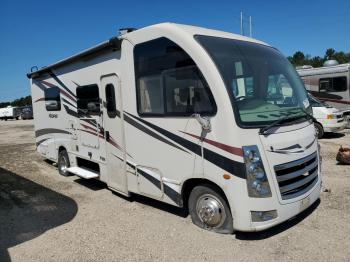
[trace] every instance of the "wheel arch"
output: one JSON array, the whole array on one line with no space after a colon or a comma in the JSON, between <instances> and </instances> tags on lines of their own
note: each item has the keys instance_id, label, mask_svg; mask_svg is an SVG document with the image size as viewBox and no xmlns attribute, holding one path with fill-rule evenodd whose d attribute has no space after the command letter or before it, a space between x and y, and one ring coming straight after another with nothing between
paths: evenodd
<instances>
[{"instance_id":1,"label":"wheel arch","mask_svg":"<svg viewBox=\"0 0 350 262\"><path fill-rule=\"evenodd\" d=\"M227 198L225 191L216 183L210 180L203 178L191 178L186 180L183 184L181 191L182 200L183 202L183 206L188 209L188 201L190 194L193 189L194 188L199 185L208 185L214 188L220 193L227 203L231 210L230 203Z\"/></svg>"}]
</instances>

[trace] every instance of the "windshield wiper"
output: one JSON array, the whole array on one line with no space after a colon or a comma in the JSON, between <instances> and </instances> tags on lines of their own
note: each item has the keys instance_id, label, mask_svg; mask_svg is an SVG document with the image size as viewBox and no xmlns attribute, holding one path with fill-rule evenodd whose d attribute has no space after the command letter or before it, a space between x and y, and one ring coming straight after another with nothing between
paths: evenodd
<instances>
[{"instance_id":1,"label":"windshield wiper","mask_svg":"<svg viewBox=\"0 0 350 262\"><path fill-rule=\"evenodd\" d=\"M301 111L306 115L301 115L293 116L289 117L288 115L279 119L264 127L260 128L259 133L261 135L266 135L268 130L273 127L278 125L284 122L288 122L292 120L297 120L303 117L307 117L305 118L310 119L314 122L316 122L316 119L304 109L300 107Z\"/></svg>"},{"instance_id":2,"label":"windshield wiper","mask_svg":"<svg viewBox=\"0 0 350 262\"><path fill-rule=\"evenodd\" d=\"M278 125L284 122L290 121L291 120L295 120L300 118L300 116L296 116L290 117L287 116L283 117L275 121L268 125L261 128L260 127L259 134L262 135L266 135L268 130L273 127Z\"/></svg>"}]
</instances>

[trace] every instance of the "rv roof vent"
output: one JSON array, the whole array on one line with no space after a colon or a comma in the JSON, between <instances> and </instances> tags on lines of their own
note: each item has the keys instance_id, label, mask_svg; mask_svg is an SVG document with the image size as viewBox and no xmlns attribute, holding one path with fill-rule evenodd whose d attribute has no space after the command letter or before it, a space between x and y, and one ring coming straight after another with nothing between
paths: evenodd
<instances>
[{"instance_id":1,"label":"rv roof vent","mask_svg":"<svg viewBox=\"0 0 350 262\"><path fill-rule=\"evenodd\" d=\"M323 66L326 67L339 65L338 61L336 60L328 60L324 62Z\"/></svg>"},{"instance_id":2,"label":"rv roof vent","mask_svg":"<svg viewBox=\"0 0 350 262\"><path fill-rule=\"evenodd\" d=\"M136 28L120 28L119 30L119 34L122 35L123 35L130 32L137 30Z\"/></svg>"}]
</instances>

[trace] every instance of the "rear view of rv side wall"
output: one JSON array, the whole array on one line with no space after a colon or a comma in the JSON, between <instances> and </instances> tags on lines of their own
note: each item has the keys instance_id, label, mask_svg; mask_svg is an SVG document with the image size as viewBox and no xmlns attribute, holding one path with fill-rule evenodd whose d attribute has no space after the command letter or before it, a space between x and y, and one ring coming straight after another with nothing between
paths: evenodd
<instances>
[{"instance_id":1,"label":"rear view of rv side wall","mask_svg":"<svg viewBox=\"0 0 350 262\"><path fill-rule=\"evenodd\" d=\"M350 116L350 64L340 64L342 65L329 66L327 67L299 69L297 71L302 79L305 85L306 89L319 99L339 109L345 113L345 114Z\"/></svg>"},{"instance_id":2,"label":"rear view of rv side wall","mask_svg":"<svg viewBox=\"0 0 350 262\"><path fill-rule=\"evenodd\" d=\"M58 162L59 171L63 176L72 173L84 178L96 178L106 183L111 189L127 196L131 193L139 194L177 206L188 206L193 222L200 227L222 233L231 233L234 229L246 231L262 230L280 223L294 216L316 201L319 196L320 180L317 144L314 128L308 119L282 127L280 133L264 136L259 134L259 128L242 128L237 121L237 115L231 102L231 97L213 59L195 37L206 34L204 41L225 39L248 44L254 50L264 50L280 57L276 51L263 42L223 32L183 25L164 23L127 33L79 54L30 74L37 150L45 157ZM276 170L306 162L311 164L293 175L300 175L302 171L310 173L310 177L295 184L289 184L283 188L280 184ZM254 181L247 177L247 165L258 169L261 181ZM252 196L249 182L264 186L264 190ZM242 61L232 63L238 75L243 75ZM279 149L272 152L270 148Z\"/></svg>"}]
</instances>

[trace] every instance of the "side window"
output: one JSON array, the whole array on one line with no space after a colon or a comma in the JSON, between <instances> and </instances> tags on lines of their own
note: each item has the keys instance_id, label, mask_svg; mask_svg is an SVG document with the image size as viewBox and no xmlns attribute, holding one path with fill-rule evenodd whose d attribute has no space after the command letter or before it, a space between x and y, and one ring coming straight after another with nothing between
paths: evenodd
<instances>
[{"instance_id":1,"label":"side window","mask_svg":"<svg viewBox=\"0 0 350 262\"><path fill-rule=\"evenodd\" d=\"M116 104L115 95L115 89L113 84L107 84L105 88L106 101L106 105L107 113L110 118L115 118L117 114Z\"/></svg>"},{"instance_id":2,"label":"side window","mask_svg":"<svg viewBox=\"0 0 350 262\"><path fill-rule=\"evenodd\" d=\"M188 116L197 113L205 115L215 114L216 110L216 106L208 85L192 58L181 48L171 41L165 38L161 38L137 45L134 50L135 68L135 76L136 84L138 113L141 115L159 115Z\"/></svg>"},{"instance_id":3,"label":"side window","mask_svg":"<svg viewBox=\"0 0 350 262\"><path fill-rule=\"evenodd\" d=\"M45 106L47 111L60 111L61 109L60 90L58 87L51 87L44 90L45 102Z\"/></svg>"},{"instance_id":4,"label":"side window","mask_svg":"<svg viewBox=\"0 0 350 262\"><path fill-rule=\"evenodd\" d=\"M77 103L78 113L80 117L84 116L95 115L99 115L100 113L100 102L98 86L95 84L92 85L80 86L76 89L77 95Z\"/></svg>"},{"instance_id":5,"label":"side window","mask_svg":"<svg viewBox=\"0 0 350 262\"><path fill-rule=\"evenodd\" d=\"M319 81L319 91L330 92L343 92L347 90L347 79L344 75L343 77L325 78L321 78Z\"/></svg>"}]
</instances>

